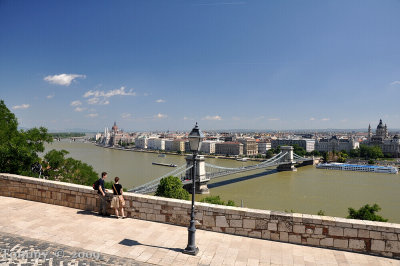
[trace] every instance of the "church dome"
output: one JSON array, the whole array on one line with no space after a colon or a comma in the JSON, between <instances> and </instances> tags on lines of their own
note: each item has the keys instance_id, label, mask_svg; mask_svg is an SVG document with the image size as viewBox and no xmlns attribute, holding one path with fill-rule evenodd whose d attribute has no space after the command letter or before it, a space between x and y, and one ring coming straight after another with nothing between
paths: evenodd
<instances>
[{"instance_id":1,"label":"church dome","mask_svg":"<svg viewBox=\"0 0 400 266\"><path fill-rule=\"evenodd\" d=\"M382 119L380 119L380 121L377 127L377 129L383 129L384 127L382 121Z\"/></svg>"}]
</instances>

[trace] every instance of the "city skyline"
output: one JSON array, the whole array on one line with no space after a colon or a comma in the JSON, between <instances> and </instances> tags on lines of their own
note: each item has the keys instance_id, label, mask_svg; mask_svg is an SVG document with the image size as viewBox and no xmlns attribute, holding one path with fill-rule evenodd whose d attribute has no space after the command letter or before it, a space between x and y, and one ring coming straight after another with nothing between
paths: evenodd
<instances>
[{"instance_id":1,"label":"city skyline","mask_svg":"<svg viewBox=\"0 0 400 266\"><path fill-rule=\"evenodd\" d=\"M307 1L300 4L292 1L267 2L226 1L112 2L85 1L79 4L63 1L17 2L3 0L0 4L0 97L18 118L21 127L45 126L53 132L76 128L98 131L117 121L119 127L128 131L189 130L197 120L203 130L233 129L276 130L303 129L347 129L374 127L381 117L391 130L400 128L400 116L396 109L400 88L400 55L398 47L400 37L398 33L400 2L393 0L384 2L370 1L337 1L333 2Z\"/></svg>"}]
</instances>

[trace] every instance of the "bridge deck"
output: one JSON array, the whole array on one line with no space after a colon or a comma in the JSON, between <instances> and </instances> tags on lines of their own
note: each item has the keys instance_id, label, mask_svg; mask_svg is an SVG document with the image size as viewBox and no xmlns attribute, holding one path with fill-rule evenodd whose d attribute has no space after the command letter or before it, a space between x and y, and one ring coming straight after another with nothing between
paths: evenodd
<instances>
[{"instance_id":1,"label":"bridge deck","mask_svg":"<svg viewBox=\"0 0 400 266\"><path fill-rule=\"evenodd\" d=\"M55 243L55 245L66 245L62 250L81 249L100 252L108 255L124 257L137 264L148 263L160 265L281 265L399 265L400 261L391 259L335 250L318 248L231 235L201 230L196 230L196 243L200 251L197 256L186 255L180 252L187 246L187 228L166 224L128 218L123 220L101 217L80 210L59 206L7 197L0 197L0 232L33 239ZM20 250L21 246L12 245L9 238L0 238L0 246L4 246L15 251ZM70 258L64 257L64 265L70 262ZM7 261L0 254L0 264ZM33 247L38 250L45 247L41 245ZM30 241L29 246L36 242ZM47 265L49 261L42 263Z\"/></svg>"}]
</instances>

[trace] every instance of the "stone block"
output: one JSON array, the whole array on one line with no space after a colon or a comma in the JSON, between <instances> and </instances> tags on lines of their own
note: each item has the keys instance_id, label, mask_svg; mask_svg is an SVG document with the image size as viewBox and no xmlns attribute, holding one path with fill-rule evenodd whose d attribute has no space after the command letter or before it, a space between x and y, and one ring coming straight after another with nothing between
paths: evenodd
<instances>
[{"instance_id":1,"label":"stone block","mask_svg":"<svg viewBox=\"0 0 400 266\"><path fill-rule=\"evenodd\" d=\"M358 232L357 229L349 228L344 228L344 236L347 237L357 237Z\"/></svg>"},{"instance_id":2,"label":"stone block","mask_svg":"<svg viewBox=\"0 0 400 266\"><path fill-rule=\"evenodd\" d=\"M301 237L302 236L298 235L289 234L288 238L288 242L293 243L297 243L301 244Z\"/></svg>"},{"instance_id":3,"label":"stone block","mask_svg":"<svg viewBox=\"0 0 400 266\"><path fill-rule=\"evenodd\" d=\"M244 230L236 229L235 235L236 234L237 235L244 236L248 236L248 234L249 232Z\"/></svg>"},{"instance_id":4,"label":"stone block","mask_svg":"<svg viewBox=\"0 0 400 266\"><path fill-rule=\"evenodd\" d=\"M280 234L278 233L271 233L270 236L271 238L269 239L274 240L280 240Z\"/></svg>"},{"instance_id":5,"label":"stone block","mask_svg":"<svg viewBox=\"0 0 400 266\"><path fill-rule=\"evenodd\" d=\"M210 227L214 227L216 226L215 222L215 218L212 216L204 216L203 219L203 225L206 226Z\"/></svg>"},{"instance_id":6,"label":"stone block","mask_svg":"<svg viewBox=\"0 0 400 266\"><path fill-rule=\"evenodd\" d=\"M247 219L243 219L243 228L254 229L255 229L255 220Z\"/></svg>"},{"instance_id":7,"label":"stone block","mask_svg":"<svg viewBox=\"0 0 400 266\"><path fill-rule=\"evenodd\" d=\"M260 232L262 231L258 231L254 230L254 231L249 232L248 236L251 237L257 238L261 238L262 233Z\"/></svg>"},{"instance_id":8,"label":"stone block","mask_svg":"<svg viewBox=\"0 0 400 266\"><path fill-rule=\"evenodd\" d=\"M271 239L271 232L267 230L262 230L262 238L265 239Z\"/></svg>"},{"instance_id":9,"label":"stone block","mask_svg":"<svg viewBox=\"0 0 400 266\"><path fill-rule=\"evenodd\" d=\"M349 248L357 250L365 250L366 247L365 242L364 240L360 240L350 239L349 242Z\"/></svg>"},{"instance_id":10,"label":"stone block","mask_svg":"<svg viewBox=\"0 0 400 266\"><path fill-rule=\"evenodd\" d=\"M323 225L334 226L336 225L335 220L335 218L334 217L326 216L321 216L322 224Z\"/></svg>"},{"instance_id":11,"label":"stone block","mask_svg":"<svg viewBox=\"0 0 400 266\"><path fill-rule=\"evenodd\" d=\"M277 231L277 223L268 223L268 230L273 231Z\"/></svg>"},{"instance_id":12,"label":"stone block","mask_svg":"<svg viewBox=\"0 0 400 266\"><path fill-rule=\"evenodd\" d=\"M396 253L400 253L400 242L396 241L386 241L385 251L390 252Z\"/></svg>"},{"instance_id":13,"label":"stone block","mask_svg":"<svg viewBox=\"0 0 400 266\"><path fill-rule=\"evenodd\" d=\"M293 230L292 222L285 221L283 222L279 222L278 225L278 231L283 232L292 232Z\"/></svg>"},{"instance_id":14,"label":"stone block","mask_svg":"<svg viewBox=\"0 0 400 266\"><path fill-rule=\"evenodd\" d=\"M334 247L336 248L340 248L347 249L348 247L348 240L340 239L334 239Z\"/></svg>"},{"instance_id":15,"label":"stone block","mask_svg":"<svg viewBox=\"0 0 400 266\"><path fill-rule=\"evenodd\" d=\"M325 238L320 240L320 245L322 246L333 247L333 238Z\"/></svg>"},{"instance_id":16,"label":"stone block","mask_svg":"<svg viewBox=\"0 0 400 266\"><path fill-rule=\"evenodd\" d=\"M323 228L319 227L316 227L314 230L314 234L317 235L322 235L323 233Z\"/></svg>"},{"instance_id":17,"label":"stone block","mask_svg":"<svg viewBox=\"0 0 400 266\"><path fill-rule=\"evenodd\" d=\"M166 222L166 220L165 215L161 215L157 214L154 216L156 216L155 220L159 222Z\"/></svg>"},{"instance_id":18,"label":"stone block","mask_svg":"<svg viewBox=\"0 0 400 266\"><path fill-rule=\"evenodd\" d=\"M243 223L242 220L231 220L229 221L230 227L238 228L242 228L243 227Z\"/></svg>"},{"instance_id":19,"label":"stone block","mask_svg":"<svg viewBox=\"0 0 400 266\"><path fill-rule=\"evenodd\" d=\"M398 240L397 235L398 234L392 233L383 232L382 234L382 238L385 240L397 241Z\"/></svg>"},{"instance_id":20,"label":"stone block","mask_svg":"<svg viewBox=\"0 0 400 266\"><path fill-rule=\"evenodd\" d=\"M320 239L312 238L307 238L307 245L319 246L320 243Z\"/></svg>"},{"instance_id":21,"label":"stone block","mask_svg":"<svg viewBox=\"0 0 400 266\"><path fill-rule=\"evenodd\" d=\"M278 233L280 234L280 241L288 242L288 233L286 232L282 232Z\"/></svg>"},{"instance_id":22,"label":"stone block","mask_svg":"<svg viewBox=\"0 0 400 266\"><path fill-rule=\"evenodd\" d=\"M237 229L234 228L225 228L225 233L231 234L235 234L235 230Z\"/></svg>"},{"instance_id":23,"label":"stone block","mask_svg":"<svg viewBox=\"0 0 400 266\"><path fill-rule=\"evenodd\" d=\"M380 232L374 231L370 231L370 237L371 239L375 239L377 240L382 239L382 233Z\"/></svg>"},{"instance_id":24,"label":"stone block","mask_svg":"<svg viewBox=\"0 0 400 266\"><path fill-rule=\"evenodd\" d=\"M343 228L337 227L329 226L329 235L334 236L343 236L344 234L344 232Z\"/></svg>"},{"instance_id":25,"label":"stone block","mask_svg":"<svg viewBox=\"0 0 400 266\"><path fill-rule=\"evenodd\" d=\"M335 218L335 225L338 227L348 228L352 228L352 224L349 220L349 219L342 218L336 217Z\"/></svg>"},{"instance_id":26,"label":"stone block","mask_svg":"<svg viewBox=\"0 0 400 266\"><path fill-rule=\"evenodd\" d=\"M303 221L303 215L299 213L295 213L291 214L293 215L293 222L298 223L302 223Z\"/></svg>"},{"instance_id":27,"label":"stone block","mask_svg":"<svg viewBox=\"0 0 400 266\"><path fill-rule=\"evenodd\" d=\"M216 226L219 227L229 227L229 224L228 224L225 216L216 216Z\"/></svg>"},{"instance_id":28,"label":"stone block","mask_svg":"<svg viewBox=\"0 0 400 266\"><path fill-rule=\"evenodd\" d=\"M305 233L305 226L303 225L295 225L297 224L293 225L293 232L296 233L302 234ZM321 232L322 234L322 231Z\"/></svg>"},{"instance_id":29,"label":"stone block","mask_svg":"<svg viewBox=\"0 0 400 266\"><path fill-rule=\"evenodd\" d=\"M268 229L268 222L267 220L263 220L257 219L255 222L255 229L259 229L263 230Z\"/></svg>"},{"instance_id":30,"label":"stone block","mask_svg":"<svg viewBox=\"0 0 400 266\"><path fill-rule=\"evenodd\" d=\"M362 229L358 229L358 237L361 238L368 238L370 237L369 232L368 230Z\"/></svg>"}]
</instances>

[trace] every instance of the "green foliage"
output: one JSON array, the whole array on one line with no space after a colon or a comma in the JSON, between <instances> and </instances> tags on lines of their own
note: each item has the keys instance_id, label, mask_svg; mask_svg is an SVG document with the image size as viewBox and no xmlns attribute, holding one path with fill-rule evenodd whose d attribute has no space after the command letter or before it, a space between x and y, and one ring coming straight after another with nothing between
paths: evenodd
<instances>
[{"instance_id":1,"label":"green foliage","mask_svg":"<svg viewBox=\"0 0 400 266\"><path fill-rule=\"evenodd\" d=\"M71 158L64 158L69 153L65 150L58 151L53 149L47 153L44 157L45 161L43 165L45 169L44 174L46 176L50 179L66 182L78 184L86 185L90 186L99 178L97 173L93 169L93 167L79 160ZM105 188L111 188L111 185L107 184L110 186Z\"/></svg>"},{"instance_id":2,"label":"green foliage","mask_svg":"<svg viewBox=\"0 0 400 266\"><path fill-rule=\"evenodd\" d=\"M358 210L356 210L350 207L348 210L349 216L348 214L347 218L364 220L377 221L387 222L388 220L376 214L374 214L382 209L375 203L372 207L368 204L362 207Z\"/></svg>"},{"instance_id":3,"label":"green foliage","mask_svg":"<svg viewBox=\"0 0 400 266\"><path fill-rule=\"evenodd\" d=\"M267 159L272 158L274 154L272 150L270 149L271 150L267 150L266 153L266 157Z\"/></svg>"},{"instance_id":4,"label":"green foliage","mask_svg":"<svg viewBox=\"0 0 400 266\"><path fill-rule=\"evenodd\" d=\"M203 202L213 204L221 205L232 206L236 206L234 201L230 200L226 203L219 197L221 196L209 196L200 200L200 202Z\"/></svg>"},{"instance_id":5,"label":"green foliage","mask_svg":"<svg viewBox=\"0 0 400 266\"><path fill-rule=\"evenodd\" d=\"M349 155L353 158L360 157L362 157L366 159L375 159L382 158L385 156L384 155L381 148L378 146L372 146L372 147L365 145L360 145L360 147L356 149L351 150Z\"/></svg>"},{"instance_id":6,"label":"green foliage","mask_svg":"<svg viewBox=\"0 0 400 266\"><path fill-rule=\"evenodd\" d=\"M376 163L375 162L373 159L369 159L371 160L368 160L368 164L372 165Z\"/></svg>"},{"instance_id":7,"label":"green foliage","mask_svg":"<svg viewBox=\"0 0 400 266\"><path fill-rule=\"evenodd\" d=\"M26 131L22 130L18 130L18 121L14 114L8 109L3 100L1 100L0 103L0 172L7 173L35 176L36 174L31 171L32 164L40 161L39 157L37 153L44 151L44 142L52 142L52 137L47 133L47 129L42 127L30 129Z\"/></svg>"},{"instance_id":8,"label":"green foliage","mask_svg":"<svg viewBox=\"0 0 400 266\"><path fill-rule=\"evenodd\" d=\"M181 180L177 177L173 176L169 176L162 179L161 179L160 183L157 188L157 190L155 194L155 196L159 196L163 197L180 199L187 200L189 199L189 193L181 186L183 186Z\"/></svg>"},{"instance_id":9,"label":"green foliage","mask_svg":"<svg viewBox=\"0 0 400 266\"><path fill-rule=\"evenodd\" d=\"M298 145L299 144L295 144L291 146L294 148L293 152L300 156L305 156L306 154L306 150Z\"/></svg>"},{"instance_id":10,"label":"green foliage","mask_svg":"<svg viewBox=\"0 0 400 266\"><path fill-rule=\"evenodd\" d=\"M318 214L316 215L325 216L325 212L323 210L320 210L316 213Z\"/></svg>"}]
</instances>

